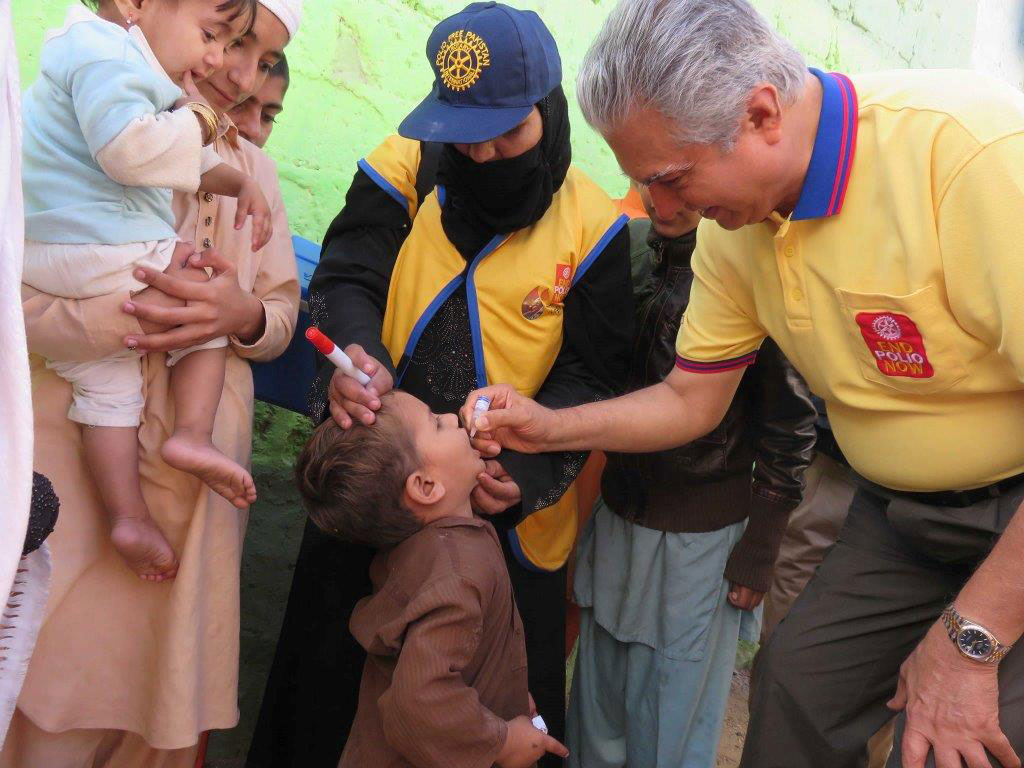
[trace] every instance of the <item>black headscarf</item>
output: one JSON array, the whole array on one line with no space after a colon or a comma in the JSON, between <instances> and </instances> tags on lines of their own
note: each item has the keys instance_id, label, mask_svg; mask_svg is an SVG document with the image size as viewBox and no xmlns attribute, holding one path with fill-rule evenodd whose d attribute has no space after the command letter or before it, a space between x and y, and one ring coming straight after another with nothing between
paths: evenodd
<instances>
[{"instance_id":1,"label":"black headscarf","mask_svg":"<svg viewBox=\"0 0 1024 768\"><path fill-rule=\"evenodd\" d=\"M437 179L447 190L442 214L442 224L446 235L464 257L470 260L496 235L510 233L532 225L544 216L555 193L562 185L571 162L570 128L567 103L562 87L558 86L538 104L543 126L542 135L536 146L516 157L477 164L451 144L444 145L439 162Z\"/></svg>"}]
</instances>

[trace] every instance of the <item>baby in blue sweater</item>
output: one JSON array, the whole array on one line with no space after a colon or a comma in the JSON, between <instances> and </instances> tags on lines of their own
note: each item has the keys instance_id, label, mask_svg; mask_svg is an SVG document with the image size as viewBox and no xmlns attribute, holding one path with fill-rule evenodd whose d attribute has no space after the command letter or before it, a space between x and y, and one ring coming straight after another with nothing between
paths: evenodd
<instances>
[{"instance_id":1,"label":"baby in blue sweater","mask_svg":"<svg viewBox=\"0 0 1024 768\"><path fill-rule=\"evenodd\" d=\"M254 251L271 237L269 204L251 178L221 161L211 146L218 134L218 118L193 85L223 65L224 49L247 31L253 20L256 0L109 0L102 9L105 19L78 4L70 9L63 27L47 35L40 56L40 77L24 95L23 178L26 215L24 282L45 293L76 299L145 289L132 275L141 265L201 280L207 278L201 270L171 266L174 253L190 247L177 241L171 204L172 190L228 195L238 199L236 227L252 216ZM178 563L173 549L150 516L140 490L137 431L144 405L141 354L127 350L103 360L48 360L46 365L72 384L73 396L68 418L83 425L83 449L111 523L111 542L142 579L158 581L174 577ZM197 476L240 509L255 501L255 487L248 471L213 447L212 429L224 381L227 341L223 337L198 347L169 354L176 428L160 451L170 466Z\"/></svg>"}]
</instances>

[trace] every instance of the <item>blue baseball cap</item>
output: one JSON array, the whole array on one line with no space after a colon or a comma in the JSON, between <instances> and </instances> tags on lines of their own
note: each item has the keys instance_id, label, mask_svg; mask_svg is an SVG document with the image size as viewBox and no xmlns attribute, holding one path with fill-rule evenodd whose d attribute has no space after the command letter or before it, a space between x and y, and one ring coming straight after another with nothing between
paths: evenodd
<instances>
[{"instance_id":1,"label":"blue baseball cap","mask_svg":"<svg viewBox=\"0 0 1024 768\"><path fill-rule=\"evenodd\" d=\"M519 10L497 2L476 2L438 24L429 37L426 54L436 76L432 91L401 123L397 132L406 138L447 143L475 143L490 140L512 129L527 117L535 105L547 96L561 81L561 61L554 38L536 12Z\"/></svg>"}]
</instances>

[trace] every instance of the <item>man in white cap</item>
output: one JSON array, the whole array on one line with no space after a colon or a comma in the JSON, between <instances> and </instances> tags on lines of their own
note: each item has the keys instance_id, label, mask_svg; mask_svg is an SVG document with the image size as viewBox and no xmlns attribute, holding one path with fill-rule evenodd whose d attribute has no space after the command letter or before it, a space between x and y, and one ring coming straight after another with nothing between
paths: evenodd
<instances>
[{"instance_id":1,"label":"man in white cap","mask_svg":"<svg viewBox=\"0 0 1024 768\"><path fill-rule=\"evenodd\" d=\"M67 395L33 355L32 400L35 413L36 467L53 480L65 513L50 539L54 569L49 604L0 758L2 768L194 768L205 731L234 727L237 722L239 565L246 518L164 466L153 448L169 408L161 355L146 359L148 398L140 434L143 492L166 529L182 565L175 580L162 584L145 584L111 558L89 473L59 402ZM234 202L207 196L175 194L173 202L178 234L203 251L203 265L213 268L212 280L200 285L161 274L162 282L134 296L66 301L23 290L22 305L30 353L52 345L73 345L84 355L94 354L97 344L134 346L146 352L164 351L179 338L201 336L209 331L211 322L196 322L197 310L233 339L217 422L218 441L239 461L247 461L251 451L252 385L247 358L270 359L285 349L294 328L300 298L293 253L273 162L240 137L225 112L259 88L297 28L300 2L262 1L255 8L252 31L227 51L223 68L198 86L221 120L215 147L221 158L255 178L271 204L275 235L261 251L251 252L251 233L233 228ZM115 24L120 21L101 3L99 14ZM204 297L187 293L198 285Z\"/></svg>"},{"instance_id":2,"label":"man in white cap","mask_svg":"<svg viewBox=\"0 0 1024 768\"><path fill-rule=\"evenodd\" d=\"M297 33L301 19L303 0L259 0L260 4L268 10L285 26L290 40Z\"/></svg>"},{"instance_id":3,"label":"man in white cap","mask_svg":"<svg viewBox=\"0 0 1024 768\"><path fill-rule=\"evenodd\" d=\"M271 71L284 57L283 49L296 33L301 15L302 0L260 0L252 30L240 40L225 58L225 66L196 85L200 92L213 108L219 112L229 111L260 90L269 77Z\"/></svg>"}]
</instances>

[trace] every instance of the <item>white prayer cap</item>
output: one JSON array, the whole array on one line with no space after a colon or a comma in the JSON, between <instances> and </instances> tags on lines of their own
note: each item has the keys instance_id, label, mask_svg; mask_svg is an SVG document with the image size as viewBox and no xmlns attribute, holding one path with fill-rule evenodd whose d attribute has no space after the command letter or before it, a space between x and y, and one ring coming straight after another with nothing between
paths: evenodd
<instances>
[{"instance_id":1,"label":"white prayer cap","mask_svg":"<svg viewBox=\"0 0 1024 768\"><path fill-rule=\"evenodd\" d=\"M298 29L301 17L302 9L302 0L259 0L260 4L267 8L283 23L287 30L289 35L289 39L294 37Z\"/></svg>"}]
</instances>

